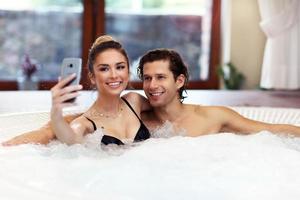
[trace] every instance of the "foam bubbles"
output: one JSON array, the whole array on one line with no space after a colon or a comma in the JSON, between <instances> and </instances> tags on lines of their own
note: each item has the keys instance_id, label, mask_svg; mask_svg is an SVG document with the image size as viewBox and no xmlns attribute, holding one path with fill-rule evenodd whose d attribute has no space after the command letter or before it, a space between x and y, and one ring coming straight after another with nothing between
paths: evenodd
<instances>
[{"instance_id":1,"label":"foam bubbles","mask_svg":"<svg viewBox=\"0 0 300 200\"><path fill-rule=\"evenodd\" d=\"M21 190L23 200L37 198L56 199L60 197L64 199L128 199L151 200L170 199L174 200L185 199L259 199L266 200L287 199L296 200L300 199L299 187L300 183L300 138L282 137L265 131L247 136L224 133L193 138L182 136L169 137L173 134L166 133L164 138L151 138L143 142L121 147L114 147L105 150L99 145L102 135L101 131L87 136L84 144L68 146L55 141L47 146L37 145L22 145L15 147L0 147L0 180L1 195L8 198L18 198Z\"/></svg>"},{"instance_id":2,"label":"foam bubbles","mask_svg":"<svg viewBox=\"0 0 300 200\"><path fill-rule=\"evenodd\" d=\"M186 131L183 129L179 130L175 130L175 128L173 124L169 121L167 121L161 126L156 128L156 129L151 132L151 137L156 138L168 138L176 136L184 136L186 135Z\"/></svg>"}]
</instances>

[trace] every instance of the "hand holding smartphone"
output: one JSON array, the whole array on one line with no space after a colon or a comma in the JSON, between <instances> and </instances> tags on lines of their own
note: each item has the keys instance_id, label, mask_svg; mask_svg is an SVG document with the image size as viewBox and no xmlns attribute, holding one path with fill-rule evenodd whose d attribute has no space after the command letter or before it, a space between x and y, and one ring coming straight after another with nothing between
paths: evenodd
<instances>
[{"instance_id":1,"label":"hand holding smartphone","mask_svg":"<svg viewBox=\"0 0 300 200\"><path fill-rule=\"evenodd\" d=\"M61 70L61 78L63 79L72 74L76 74L76 76L70 82L65 85L65 87L71 85L78 85L80 81L82 68L82 59L80 58L64 58L62 63ZM75 98L73 98L66 101L67 102L74 102L75 100Z\"/></svg>"}]
</instances>

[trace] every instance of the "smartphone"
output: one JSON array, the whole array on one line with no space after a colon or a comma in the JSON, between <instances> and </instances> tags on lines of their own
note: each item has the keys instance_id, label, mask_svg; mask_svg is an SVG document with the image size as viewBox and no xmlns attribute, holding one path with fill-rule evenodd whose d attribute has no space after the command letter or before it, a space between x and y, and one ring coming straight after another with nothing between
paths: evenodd
<instances>
[{"instance_id":1,"label":"smartphone","mask_svg":"<svg viewBox=\"0 0 300 200\"><path fill-rule=\"evenodd\" d=\"M64 86L74 85L78 85L80 81L82 68L82 59L80 58L64 58L62 62L61 69L61 77L62 79L70 75L75 73L76 75L77 76L68 83ZM66 102L74 102L75 100L75 98L71 99Z\"/></svg>"}]
</instances>

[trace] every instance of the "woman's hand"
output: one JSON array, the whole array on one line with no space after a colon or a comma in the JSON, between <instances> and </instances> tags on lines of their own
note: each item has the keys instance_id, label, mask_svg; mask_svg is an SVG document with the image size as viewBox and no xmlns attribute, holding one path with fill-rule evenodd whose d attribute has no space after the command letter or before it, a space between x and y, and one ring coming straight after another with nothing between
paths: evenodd
<instances>
[{"instance_id":1,"label":"woman's hand","mask_svg":"<svg viewBox=\"0 0 300 200\"><path fill-rule=\"evenodd\" d=\"M79 95L79 92L78 91L82 89L82 85L73 85L67 86L67 84L75 78L76 74L72 74L72 75L66 77L66 78L59 80L59 81L55 86L51 88L52 104L52 108L51 110L52 114L56 115L57 116L61 116L62 118L62 108L69 106L74 105L74 103L68 101L75 98Z\"/></svg>"},{"instance_id":2,"label":"woman's hand","mask_svg":"<svg viewBox=\"0 0 300 200\"><path fill-rule=\"evenodd\" d=\"M66 102L69 100L75 98L79 95L78 91L82 89L82 85L67 85L77 76L73 74L63 79L59 80L59 81L51 90L52 99L51 116L51 127L56 137L61 141L67 144L81 143L85 130L85 128L80 121L75 119L73 125L78 128L72 128L68 122L64 118L62 112L62 108L67 106L74 105L74 103Z\"/></svg>"}]
</instances>

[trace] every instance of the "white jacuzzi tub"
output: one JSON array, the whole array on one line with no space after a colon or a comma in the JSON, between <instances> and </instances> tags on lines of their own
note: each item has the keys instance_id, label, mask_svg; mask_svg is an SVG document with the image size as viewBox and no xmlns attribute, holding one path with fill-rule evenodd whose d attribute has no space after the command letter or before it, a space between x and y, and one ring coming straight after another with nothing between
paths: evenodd
<instances>
[{"instance_id":1,"label":"white jacuzzi tub","mask_svg":"<svg viewBox=\"0 0 300 200\"><path fill-rule=\"evenodd\" d=\"M167 138L152 138L136 145L110 149L104 151L100 146L101 132L87 136L85 144L68 146L55 141L48 145L23 145L12 147L0 147L0 189L1 199L20 199L24 200L41 199L84 199L127 200L194 199L239 199L260 199L264 200L285 199L300 199L300 138L295 138L278 136L265 131L247 136L241 136L228 133L224 133L193 138L179 136ZM5 140L24 131L39 127L49 119L48 111L42 110L11 112L5 112L0 115L0 142ZM237 111L250 118L273 123L287 123L300 125L300 109L253 107L232 107ZM83 108L79 107L68 112L74 112Z\"/></svg>"}]
</instances>

